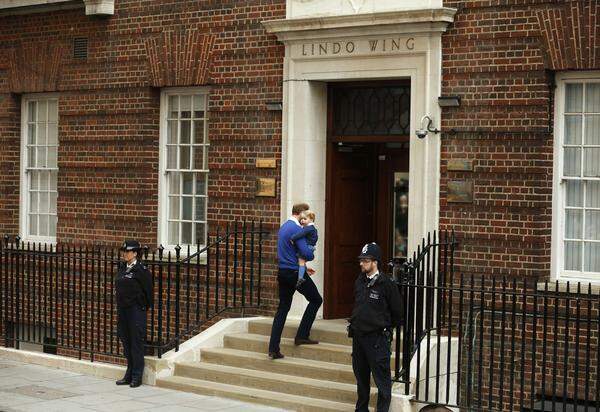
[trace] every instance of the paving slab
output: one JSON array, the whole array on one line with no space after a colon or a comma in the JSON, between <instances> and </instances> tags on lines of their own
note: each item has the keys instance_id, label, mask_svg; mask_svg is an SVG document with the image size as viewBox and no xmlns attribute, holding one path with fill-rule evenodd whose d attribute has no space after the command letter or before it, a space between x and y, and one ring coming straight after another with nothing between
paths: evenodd
<instances>
[{"instance_id":1,"label":"paving slab","mask_svg":"<svg viewBox=\"0 0 600 412\"><path fill-rule=\"evenodd\" d=\"M113 380L105 379L47 367L18 362L0 357L0 412L126 412L141 411L164 412L212 411L277 412L284 411L280 409L216 397L182 392L146 385L136 388L115 385Z\"/></svg>"}]
</instances>

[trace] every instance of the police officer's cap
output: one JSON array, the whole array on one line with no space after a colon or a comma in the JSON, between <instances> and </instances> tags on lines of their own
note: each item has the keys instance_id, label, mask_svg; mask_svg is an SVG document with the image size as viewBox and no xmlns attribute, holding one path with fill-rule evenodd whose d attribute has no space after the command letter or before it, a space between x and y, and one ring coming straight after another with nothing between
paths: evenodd
<instances>
[{"instance_id":1,"label":"police officer's cap","mask_svg":"<svg viewBox=\"0 0 600 412\"><path fill-rule=\"evenodd\" d=\"M361 254L357 257L360 259L370 259L378 261L381 261L381 250L379 246L374 242L370 242L372 243L365 244L362 249Z\"/></svg>"},{"instance_id":2,"label":"police officer's cap","mask_svg":"<svg viewBox=\"0 0 600 412\"><path fill-rule=\"evenodd\" d=\"M140 243L136 240L125 240L122 245L120 249L122 251L138 251L142 248L141 247Z\"/></svg>"}]
</instances>

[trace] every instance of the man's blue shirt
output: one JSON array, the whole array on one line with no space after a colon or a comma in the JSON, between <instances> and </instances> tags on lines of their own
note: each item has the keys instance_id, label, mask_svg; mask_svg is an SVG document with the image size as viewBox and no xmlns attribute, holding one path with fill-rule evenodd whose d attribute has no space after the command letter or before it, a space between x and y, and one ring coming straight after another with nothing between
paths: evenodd
<instances>
[{"instance_id":1,"label":"man's blue shirt","mask_svg":"<svg viewBox=\"0 0 600 412\"><path fill-rule=\"evenodd\" d=\"M279 268L284 269L298 270L298 255L308 261L310 261L314 259L313 251L307 246L306 238L300 238L294 243L291 242L292 235L302 231L302 227L295 221L289 218L281 227L278 234L278 262Z\"/></svg>"}]
</instances>

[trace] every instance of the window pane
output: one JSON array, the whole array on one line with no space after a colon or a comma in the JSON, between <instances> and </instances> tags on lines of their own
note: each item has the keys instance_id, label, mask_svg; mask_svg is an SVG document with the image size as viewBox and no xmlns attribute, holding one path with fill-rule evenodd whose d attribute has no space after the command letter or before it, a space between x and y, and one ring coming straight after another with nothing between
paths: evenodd
<instances>
[{"instance_id":1,"label":"window pane","mask_svg":"<svg viewBox=\"0 0 600 412\"><path fill-rule=\"evenodd\" d=\"M52 192L48 195L50 196L49 205L49 212L52 214L56 214L57 210L57 194L56 192Z\"/></svg>"},{"instance_id":2,"label":"window pane","mask_svg":"<svg viewBox=\"0 0 600 412\"><path fill-rule=\"evenodd\" d=\"M56 168L57 166L57 147L48 147L48 154L47 167L52 168Z\"/></svg>"},{"instance_id":3,"label":"window pane","mask_svg":"<svg viewBox=\"0 0 600 412\"><path fill-rule=\"evenodd\" d=\"M577 242L565 241L565 260L564 264L565 266L565 270L580 271L581 269L581 252L582 242Z\"/></svg>"},{"instance_id":4,"label":"window pane","mask_svg":"<svg viewBox=\"0 0 600 412\"><path fill-rule=\"evenodd\" d=\"M582 210L565 210L565 238L570 239L580 239L582 235Z\"/></svg>"},{"instance_id":5,"label":"window pane","mask_svg":"<svg viewBox=\"0 0 600 412\"><path fill-rule=\"evenodd\" d=\"M57 191L57 171L52 171L48 174L50 174L50 181L49 190L53 191Z\"/></svg>"},{"instance_id":6,"label":"window pane","mask_svg":"<svg viewBox=\"0 0 600 412\"><path fill-rule=\"evenodd\" d=\"M170 145L172 146L167 146L167 169L177 169L177 146L175 145Z\"/></svg>"},{"instance_id":7,"label":"window pane","mask_svg":"<svg viewBox=\"0 0 600 412\"><path fill-rule=\"evenodd\" d=\"M183 190L182 193L185 194L189 194L189 195L193 194L193 190L194 174L192 173L182 173L183 186Z\"/></svg>"},{"instance_id":8,"label":"window pane","mask_svg":"<svg viewBox=\"0 0 600 412\"><path fill-rule=\"evenodd\" d=\"M204 142L204 121L194 121L194 142L192 143L199 144L203 144Z\"/></svg>"},{"instance_id":9,"label":"window pane","mask_svg":"<svg viewBox=\"0 0 600 412\"><path fill-rule=\"evenodd\" d=\"M188 144L190 143L191 133L191 122L186 120L187 121L181 121L180 124L181 128L180 141L179 143L184 144Z\"/></svg>"},{"instance_id":10,"label":"window pane","mask_svg":"<svg viewBox=\"0 0 600 412\"><path fill-rule=\"evenodd\" d=\"M565 145L577 145L581 144L582 124L582 117L579 115L565 115Z\"/></svg>"},{"instance_id":11,"label":"window pane","mask_svg":"<svg viewBox=\"0 0 600 412\"><path fill-rule=\"evenodd\" d=\"M565 112L581 112L583 104L583 88L582 84L566 84L566 91Z\"/></svg>"},{"instance_id":12,"label":"window pane","mask_svg":"<svg viewBox=\"0 0 600 412\"><path fill-rule=\"evenodd\" d=\"M205 96L203 95L196 95L195 94L193 103L194 103L193 109L194 111L194 117L197 118L202 118L204 117L205 105Z\"/></svg>"},{"instance_id":13,"label":"window pane","mask_svg":"<svg viewBox=\"0 0 600 412\"><path fill-rule=\"evenodd\" d=\"M589 272L600 272L600 243L596 243L586 242L585 245L585 258L584 271Z\"/></svg>"},{"instance_id":14,"label":"window pane","mask_svg":"<svg viewBox=\"0 0 600 412\"><path fill-rule=\"evenodd\" d=\"M586 215L585 217L586 221L585 228L585 239L590 240L600 240L600 211L586 211Z\"/></svg>"},{"instance_id":15,"label":"window pane","mask_svg":"<svg viewBox=\"0 0 600 412\"><path fill-rule=\"evenodd\" d=\"M37 213L38 211L38 203L39 205L38 197L38 193L36 192L30 192L30 200L29 211L32 213Z\"/></svg>"},{"instance_id":16,"label":"window pane","mask_svg":"<svg viewBox=\"0 0 600 412\"><path fill-rule=\"evenodd\" d=\"M178 117L178 106L179 96L174 95L176 96L171 96L169 97L169 101L168 116L172 118L177 119Z\"/></svg>"},{"instance_id":17,"label":"window pane","mask_svg":"<svg viewBox=\"0 0 600 412\"><path fill-rule=\"evenodd\" d=\"M167 144L176 144L178 143L177 136L177 126L178 122L176 120L172 120L167 122Z\"/></svg>"},{"instance_id":18,"label":"window pane","mask_svg":"<svg viewBox=\"0 0 600 412\"><path fill-rule=\"evenodd\" d=\"M566 206L575 207L581 207L583 203L583 196L582 183L579 181L572 181L570 180L565 182L566 190L566 197L565 202Z\"/></svg>"},{"instance_id":19,"label":"window pane","mask_svg":"<svg viewBox=\"0 0 600 412\"><path fill-rule=\"evenodd\" d=\"M587 181L586 184L586 207L600 208L600 182L596 181Z\"/></svg>"},{"instance_id":20,"label":"window pane","mask_svg":"<svg viewBox=\"0 0 600 412\"><path fill-rule=\"evenodd\" d=\"M177 222L169 222L168 225L168 243L171 245L177 245L179 242L179 223Z\"/></svg>"},{"instance_id":21,"label":"window pane","mask_svg":"<svg viewBox=\"0 0 600 412\"><path fill-rule=\"evenodd\" d=\"M36 143L36 144L41 145L45 145L47 144L46 135L46 124L38 124L37 130Z\"/></svg>"},{"instance_id":22,"label":"window pane","mask_svg":"<svg viewBox=\"0 0 600 412\"><path fill-rule=\"evenodd\" d=\"M36 144L36 124L29 124L28 127L28 144L32 145L35 144Z\"/></svg>"},{"instance_id":23,"label":"window pane","mask_svg":"<svg viewBox=\"0 0 600 412\"><path fill-rule=\"evenodd\" d=\"M30 185L30 189L33 190L37 190L39 187L39 172L31 172Z\"/></svg>"},{"instance_id":24,"label":"window pane","mask_svg":"<svg viewBox=\"0 0 600 412\"><path fill-rule=\"evenodd\" d=\"M564 163L563 174L566 176L580 176L581 172L581 148L564 148Z\"/></svg>"},{"instance_id":25,"label":"window pane","mask_svg":"<svg viewBox=\"0 0 600 412\"><path fill-rule=\"evenodd\" d=\"M39 236L47 236L49 235L48 226L48 215L39 215Z\"/></svg>"},{"instance_id":26,"label":"window pane","mask_svg":"<svg viewBox=\"0 0 600 412\"><path fill-rule=\"evenodd\" d=\"M199 195L206 195L206 191L207 187L206 186L207 174L205 173L199 173L197 174L196 187L196 194Z\"/></svg>"},{"instance_id":27,"label":"window pane","mask_svg":"<svg viewBox=\"0 0 600 412\"><path fill-rule=\"evenodd\" d=\"M184 170L189 170L190 168L190 146L179 146L180 150L179 159L180 163L179 164L179 169Z\"/></svg>"},{"instance_id":28,"label":"window pane","mask_svg":"<svg viewBox=\"0 0 600 412\"><path fill-rule=\"evenodd\" d=\"M39 101L38 104L38 122L46 122L47 120L47 105L46 101Z\"/></svg>"},{"instance_id":29,"label":"window pane","mask_svg":"<svg viewBox=\"0 0 600 412\"><path fill-rule=\"evenodd\" d=\"M35 122L37 118L36 115L36 106L37 106L36 102L32 101L28 103L28 121L31 122Z\"/></svg>"},{"instance_id":30,"label":"window pane","mask_svg":"<svg viewBox=\"0 0 600 412\"><path fill-rule=\"evenodd\" d=\"M36 167L36 148L34 147L29 147L28 150L28 167Z\"/></svg>"},{"instance_id":31,"label":"window pane","mask_svg":"<svg viewBox=\"0 0 600 412\"><path fill-rule=\"evenodd\" d=\"M171 172L168 177L169 183L169 194L174 195L175 195L180 193L180 173L175 172Z\"/></svg>"},{"instance_id":32,"label":"window pane","mask_svg":"<svg viewBox=\"0 0 600 412\"><path fill-rule=\"evenodd\" d=\"M600 145L600 115L585 115L585 145Z\"/></svg>"},{"instance_id":33,"label":"window pane","mask_svg":"<svg viewBox=\"0 0 600 412\"><path fill-rule=\"evenodd\" d=\"M29 217L29 231L30 235L37 236L38 234L37 226L38 224L38 216L34 214L30 214Z\"/></svg>"},{"instance_id":34,"label":"window pane","mask_svg":"<svg viewBox=\"0 0 600 412\"><path fill-rule=\"evenodd\" d=\"M184 245L193 243L192 235L193 227L193 223L191 222L182 222L181 224L181 228L182 234L181 232L182 244Z\"/></svg>"},{"instance_id":35,"label":"window pane","mask_svg":"<svg viewBox=\"0 0 600 412\"><path fill-rule=\"evenodd\" d=\"M584 176L589 177L600 177L600 148L584 148Z\"/></svg>"},{"instance_id":36,"label":"window pane","mask_svg":"<svg viewBox=\"0 0 600 412\"><path fill-rule=\"evenodd\" d=\"M58 114L57 101L55 100L49 100L48 103L48 121L53 122L57 122L58 118Z\"/></svg>"},{"instance_id":37,"label":"window pane","mask_svg":"<svg viewBox=\"0 0 600 412\"><path fill-rule=\"evenodd\" d=\"M592 83L586 85L586 112L600 113L600 83Z\"/></svg>"},{"instance_id":38,"label":"window pane","mask_svg":"<svg viewBox=\"0 0 600 412\"><path fill-rule=\"evenodd\" d=\"M194 146L193 149L193 158L194 162L193 167L196 170L203 170L205 169L204 160L204 146Z\"/></svg>"},{"instance_id":39,"label":"window pane","mask_svg":"<svg viewBox=\"0 0 600 412\"><path fill-rule=\"evenodd\" d=\"M181 114L181 118L187 118L187 119L191 118L191 96L181 96L180 98L181 110L180 109Z\"/></svg>"},{"instance_id":40,"label":"window pane","mask_svg":"<svg viewBox=\"0 0 600 412\"><path fill-rule=\"evenodd\" d=\"M169 219L177 220L180 218L179 201L179 197L177 196L173 196L169 197Z\"/></svg>"},{"instance_id":41,"label":"window pane","mask_svg":"<svg viewBox=\"0 0 600 412\"><path fill-rule=\"evenodd\" d=\"M49 145L57 145L58 141L57 132L58 128L58 124L54 124L50 123L52 124L48 124L48 130L47 141Z\"/></svg>"},{"instance_id":42,"label":"window pane","mask_svg":"<svg viewBox=\"0 0 600 412\"><path fill-rule=\"evenodd\" d=\"M195 212L195 221L205 221L206 219L206 198L202 197L196 197Z\"/></svg>"},{"instance_id":43,"label":"window pane","mask_svg":"<svg viewBox=\"0 0 600 412\"><path fill-rule=\"evenodd\" d=\"M40 190L44 190L45 191L49 189L50 177L50 173L45 171L43 172L39 172L40 176Z\"/></svg>"},{"instance_id":44,"label":"window pane","mask_svg":"<svg viewBox=\"0 0 600 412\"><path fill-rule=\"evenodd\" d=\"M54 237L56 236L57 220L57 216L49 216L49 236Z\"/></svg>"},{"instance_id":45,"label":"window pane","mask_svg":"<svg viewBox=\"0 0 600 412\"><path fill-rule=\"evenodd\" d=\"M48 213L49 211L49 193L47 192L40 192L38 196L39 203L39 207L38 211L41 213Z\"/></svg>"},{"instance_id":46,"label":"window pane","mask_svg":"<svg viewBox=\"0 0 600 412\"><path fill-rule=\"evenodd\" d=\"M195 226L195 230L196 242L204 245L206 242L206 224L204 223L196 223Z\"/></svg>"},{"instance_id":47,"label":"window pane","mask_svg":"<svg viewBox=\"0 0 600 412\"><path fill-rule=\"evenodd\" d=\"M37 150L37 161L36 166L40 168L45 168L47 165L46 160L47 162L46 155L46 147L38 147Z\"/></svg>"},{"instance_id":48,"label":"window pane","mask_svg":"<svg viewBox=\"0 0 600 412\"><path fill-rule=\"evenodd\" d=\"M193 202L193 198L191 197L182 197L182 220L186 220L190 221L192 220Z\"/></svg>"}]
</instances>

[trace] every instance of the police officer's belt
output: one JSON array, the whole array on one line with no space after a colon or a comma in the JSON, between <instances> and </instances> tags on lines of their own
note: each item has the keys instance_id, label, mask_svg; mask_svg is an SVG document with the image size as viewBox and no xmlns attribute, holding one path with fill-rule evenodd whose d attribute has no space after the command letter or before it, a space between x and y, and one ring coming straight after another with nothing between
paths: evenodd
<instances>
[{"instance_id":1,"label":"police officer's belt","mask_svg":"<svg viewBox=\"0 0 600 412\"><path fill-rule=\"evenodd\" d=\"M379 329L381 330L377 330L368 332L364 332L356 330L353 330L354 336L357 337L364 337L379 336L384 334L385 329Z\"/></svg>"}]
</instances>

